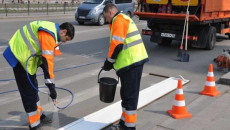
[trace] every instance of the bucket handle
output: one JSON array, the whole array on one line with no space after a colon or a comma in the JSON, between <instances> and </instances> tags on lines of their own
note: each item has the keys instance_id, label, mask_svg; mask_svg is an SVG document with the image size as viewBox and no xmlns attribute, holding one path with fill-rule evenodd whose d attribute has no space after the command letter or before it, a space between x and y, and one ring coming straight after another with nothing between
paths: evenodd
<instances>
[{"instance_id":1,"label":"bucket handle","mask_svg":"<svg viewBox=\"0 0 230 130\"><path fill-rule=\"evenodd\" d=\"M105 70L103 68L99 71L98 76L98 84L99 82L99 78L102 71L103 70ZM118 84L119 82L119 76L118 78Z\"/></svg>"}]
</instances>

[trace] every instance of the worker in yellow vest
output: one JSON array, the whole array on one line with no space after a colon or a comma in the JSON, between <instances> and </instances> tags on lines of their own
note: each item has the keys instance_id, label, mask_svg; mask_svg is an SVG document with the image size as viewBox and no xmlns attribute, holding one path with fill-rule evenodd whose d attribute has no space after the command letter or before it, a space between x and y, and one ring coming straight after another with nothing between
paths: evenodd
<instances>
[{"instance_id":1,"label":"worker in yellow vest","mask_svg":"<svg viewBox=\"0 0 230 130\"><path fill-rule=\"evenodd\" d=\"M103 68L108 71L114 68L121 81L121 87L120 94L122 102L121 104L122 108L122 113L121 118L118 125L115 125L110 128L113 130L136 130L137 111L137 107L139 95L140 84L143 68L144 63L146 63L149 59L144 45L140 34L139 33L138 29L135 24L131 18L119 12L116 6L110 3L105 6L103 10L103 14L109 24L110 28L110 45L107 59L105 60Z\"/></svg>"},{"instance_id":2,"label":"worker in yellow vest","mask_svg":"<svg viewBox=\"0 0 230 130\"><path fill-rule=\"evenodd\" d=\"M38 67L41 67L43 69L46 87L47 86L50 92L50 96L55 102L57 95L55 88L54 75L53 70L54 62L53 64L54 52L57 42L66 42L71 40L74 38L75 30L72 24L66 22L60 25L56 23L45 21L35 21L28 24L17 30L9 42L9 47L5 50L3 54L8 63L12 66L18 88L20 93L24 108L27 114L29 122L29 126L30 130L41 130L41 124L51 123L53 121L42 113L42 108L41 108L39 99L38 92L35 88L34 89L27 78L26 68L31 81L37 89L38 85L36 77L36 72ZM29 59L28 62L27 69L26 66L26 61L31 55L35 55Z\"/></svg>"}]
</instances>

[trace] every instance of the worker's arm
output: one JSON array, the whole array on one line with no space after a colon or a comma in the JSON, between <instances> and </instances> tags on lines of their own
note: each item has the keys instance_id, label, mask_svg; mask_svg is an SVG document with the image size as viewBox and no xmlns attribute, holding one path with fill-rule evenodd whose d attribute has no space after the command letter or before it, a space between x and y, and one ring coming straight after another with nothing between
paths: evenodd
<instances>
[{"instance_id":1,"label":"worker's arm","mask_svg":"<svg viewBox=\"0 0 230 130\"><path fill-rule=\"evenodd\" d=\"M43 69L45 81L46 86L48 87L50 91L50 95L52 99L56 99L56 95L54 79L53 66L54 66L53 62L54 54L54 49L56 44L55 40L52 36L52 35L44 31L39 31L38 33L39 37L40 45L41 43L42 57L42 63L41 68Z\"/></svg>"},{"instance_id":2,"label":"worker's arm","mask_svg":"<svg viewBox=\"0 0 230 130\"><path fill-rule=\"evenodd\" d=\"M104 68L105 70L108 69L106 70L112 69L113 63L117 62L116 61L116 59L121 50L122 50L123 46L125 40L129 25L129 21L123 18L119 17L117 17L115 21L114 21L112 25L113 27L113 29L111 39L108 55L108 56L104 64Z\"/></svg>"}]
</instances>

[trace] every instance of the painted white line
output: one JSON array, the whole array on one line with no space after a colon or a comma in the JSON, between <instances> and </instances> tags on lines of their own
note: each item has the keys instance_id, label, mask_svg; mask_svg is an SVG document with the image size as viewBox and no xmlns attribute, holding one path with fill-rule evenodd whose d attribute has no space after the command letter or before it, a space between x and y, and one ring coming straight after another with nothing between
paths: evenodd
<instances>
[{"instance_id":1,"label":"painted white line","mask_svg":"<svg viewBox=\"0 0 230 130\"><path fill-rule=\"evenodd\" d=\"M74 122L59 129L57 130L99 130L116 121L119 120L122 113L122 110L120 105L121 103L121 101L119 101L115 103L98 111L93 113L78 120ZM177 88L177 80L171 77L161 82L149 87L145 89L140 92L140 96L138 104L138 109L157 99L162 96L173 90ZM182 83L185 84L185 82ZM109 119L108 117L109 114Z\"/></svg>"},{"instance_id":2,"label":"painted white line","mask_svg":"<svg viewBox=\"0 0 230 130\"><path fill-rule=\"evenodd\" d=\"M12 69L12 67L10 66L6 67L2 68L4 69L0 69L0 71L6 71L8 69ZM5 62L7 62L6 60Z\"/></svg>"},{"instance_id":3,"label":"painted white line","mask_svg":"<svg viewBox=\"0 0 230 130\"><path fill-rule=\"evenodd\" d=\"M10 82L8 81L3 81L5 82L0 82L0 86L8 85Z\"/></svg>"},{"instance_id":4,"label":"painted white line","mask_svg":"<svg viewBox=\"0 0 230 130\"><path fill-rule=\"evenodd\" d=\"M100 69L96 69L94 70L80 74L70 77L56 81L57 86L62 87L69 84L89 77L93 74L97 72L98 73ZM6 119L0 119L4 121L0 121L0 126L8 125L15 126L20 126L24 124L28 123L27 116L25 113L23 113L13 116L10 117ZM74 96L74 101L71 105L81 102L98 94L98 86L93 87L95 88L90 88L78 93L75 93ZM18 101L20 98L19 93L15 93L17 94L7 94L5 97L1 97L2 101L1 99L0 102L4 102L4 104L9 103L10 103L14 100L14 101L17 99L11 99L9 98L16 98L16 96ZM42 107L44 111L48 112L47 114L53 113L54 111L54 107L52 102L49 103L43 106L42 104ZM60 108L63 104L63 106L70 101L71 97L72 96L68 96L64 98L59 100L60 104L59 102ZM46 89L40 89L43 91L49 91ZM44 86L46 85L41 85L38 87ZM39 95L42 96L48 96L46 95ZM9 101L8 101L9 99L12 101Z\"/></svg>"},{"instance_id":5,"label":"painted white line","mask_svg":"<svg viewBox=\"0 0 230 130\"><path fill-rule=\"evenodd\" d=\"M71 77L66 78L58 80L55 81L55 84L60 87L66 86L67 85L81 80L92 76L92 74L97 73L101 70L100 69L97 69L90 71L76 75L75 75ZM17 93L8 94L1 96L0 102L0 106L10 103L14 101L16 101L20 99L20 96L18 95L18 91ZM39 85L39 87L45 86L45 84L41 84L43 85ZM43 89L44 91L48 91L47 89Z\"/></svg>"},{"instance_id":6,"label":"painted white line","mask_svg":"<svg viewBox=\"0 0 230 130\"><path fill-rule=\"evenodd\" d=\"M94 55L103 53L103 51L99 51L101 52L97 52L90 54L87 55Z\"/></svg>"},{"instance_id":7,"label":"painted white line","mask_svg":"<svg viewBox=\"0 0 230 130\"><path fill-rule=\"evenodd\" d=\"M88 32L92 31L105 30L109 28L101 28L99 29L95 29L89 30L79 31L75 32L75 34L80 33Z\"/></svg>"},{"instance_id":8,"label":"painted white line","mask_svg":"<svg viewBox=\"0 0 230 130\"><path fill-rule=\"evenodd\" d=\"M85 54L75 55L78 56L82 57L87 58L97 57L98 55L96 54L100 54L104 52L103 51L99 51L101 52L98 52L90 54Z\"/></svg>"},{"instance_id":9,"label":"painted white line","mask_svg":"<svg viewBox=\"0 0 230 130\"><path fill-rule=\"evenodd\" d=\"M76 31L75 34L77 33L81 33L94 31L105 30L109 30L109 28L100 28L98 29L87 30L81 31ZM140 23L136 24L137 26L142 25L147 23L145 21L144 23Z\"/></svg>"},{"instance_id":10,"label":"painted white line","mask_svg":"<svg viewBox=\"0 0 230 130\"><path fill-rule=\"evenodd\" d=\"M71 105L71 106L78 103L82 102L97 95L98 95L98 86L95 86L95 87L87 89L79 93L75 93L74 96L74 101ZM4 125L19 126L23 125L24 124L28 123L27 117L26 113L20 113L22 114L15 115L3 120L4 121L0 121L0 126L4 127ZM58 111L58 109L55 109L54 111L54 107L52 102L49 103L45 105L42 105L43 110L47 113L45 114L48 115ZM58 106L61 107L65 105L70 101L71 97L72 96L67 96L67 97L60 99L59 102ZM6 130L10 130L12 129L8 129ZM46 96L45 94L44 96Z\"/></svg>"},{"instance_id":11,"label":"painted white line","mask_svg":"<svg viewBox=\"0 0 230 130\"><path fill-rule=\"evenodd\" d=\"M60 61L66 59L64 58L54 57L54 61Z\"/></svg>"},{"instance_id":12,"label":"painted white line","mask_svg":"<svg viewBox=\"0 0 230 130\"><path fill-rule=\"evenodd\" d=\"M21 98L18 92L14 92L16 93L8 93L3 96L1 96L0 101L0 106L2 106L9 103L16 101L21 99Z\"/></svg>"},{"instance_id":13,"label":"painted white line","mask_svg":"<svg viewBox=\"0 0 230 130\"><path fill-rule=\"evenodd\" d=\"M98 95L99 95L99 85L95 85L97 86L92 87L78 93L74 93L74 99L72 103L69 107L82 102L89 99L94 97ZM3 127L7 124L7 125L16 126L20 126L24 124L28 123L27 116L25 113L20 113L22 114L15 115L3 120L4 121L0 121L0 126ZM53 113L59 111L58 109L54 109L53 103L51 102L41 106L46 113L46 115L52 114ZM68 96L58 100L59 102L58 106L61 107L66 105L70 102L72 95ZM147 76L148 74L143 73L142 76L143 77ZM47 91L47 89L42 89L42 91ZM87 75L91 76L93 75L89 74ZM6 130L10 130L12 129L8 129ZM73 80L75 79L70 79ZM120 87L119 85L118 87ZM46 96L45 94L44 96ZM98 71L97 72L98 74Z\"/></svg>"},{"instance_id":14,"label":"painted white line","mask_svg":"<svg viewBox=\"0 0 230 130\"><path fill-rule=\"evenodd\" d=\"M14 129L20 129L27 130L28 128L28 126L16 126L4 125L5 126L0 126L1 129L0 130L9 130L9 128Z\"/></svg>"},{"instance_id":15,"label":"painted white line","mask_svg":"<svg viewBox=\"0 0 230 130\"><path fill-rule=\"evenodd\" d=\"M5 48L9 46L2 45L4 46L0 46L0 48Z\"/></svg>"},{"instance_id":16,"label":"painted white line","mask_svg":"<svg viewBox=\"0 0 230 130\"><path fill-rule=\"evenodd\" d=\"M0 68L0 72L7 71L5 70L9 69L13 67L5 67L1 69ZM6 60L5 62L7 62ZM0 54L1 54L1 53L0 52Z\"/></svg>"}]
</instances>

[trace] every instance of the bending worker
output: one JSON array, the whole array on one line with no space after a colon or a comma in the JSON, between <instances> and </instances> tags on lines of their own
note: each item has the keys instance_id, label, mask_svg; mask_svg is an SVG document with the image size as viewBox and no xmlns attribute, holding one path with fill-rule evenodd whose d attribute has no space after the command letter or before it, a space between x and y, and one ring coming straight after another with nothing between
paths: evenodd
<instances>
[{"instance_id":1,"label":"bending worker","mask_svg":"<svg viewBox=\"0 0 230 130\"><path fill-rule=\"evenodd\" d=\"M111 127L111 129L134 130L136 129L137 109L139 94L140 83L142 74L143 66L149 59L144 45L141 37L139 33L138 29L132 19L125 15L119 12L117 8L114 4L108 4L104 7L103 12L104 16L109 24L111 33L110 34L110 46L107 59L105 60L103 68L107 71L111 70L113 68L116 70L116 74L120 77L121 83L121 88L120 92L122 103L121 103L123 114L122 112L121 118L119 124Z\"/></svg>"},{"instance_id":2,"label":"bending worker","mask_svg":"<svg viewBox=\"0 0 230 130\"><path fill-rule=\"evenodd\" d=\"M26 70L26 62L28 58L32 55L37 55L29 59L27 68L31 82L33 83L36 88L38 88L38 85L36 77L36 72L38 67L41 67L43 69L45 81L46 86L49 88L50 93L50 97L54 100L56 100L57 94L55 88L53 69L54 64L53 62L54 54L54 50L58 42L64 42L72 40L74 38L75 30L72 24L65 22L59 26L59 24L46 21L34 21L17 30L9 42L9 47L5 51L3 55L8 62L13 68L13 70L18 88L20 93L23 105L28 117L29 123L29 128L32 130L41 130L41 124L51 123L53 121L42 113L42 109L40 105L39 100L38 91L33 88L29 81L27 77Z\"/></svg>"}]
</instances>

